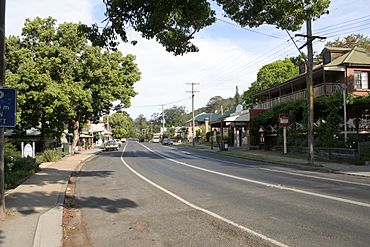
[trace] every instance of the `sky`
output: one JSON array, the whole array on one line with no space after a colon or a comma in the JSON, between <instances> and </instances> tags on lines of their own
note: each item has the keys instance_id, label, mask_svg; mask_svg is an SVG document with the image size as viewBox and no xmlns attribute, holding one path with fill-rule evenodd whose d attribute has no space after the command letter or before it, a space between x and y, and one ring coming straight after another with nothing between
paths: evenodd
<instances>
[{"instance_id":1,"label":"sky","mask_svg":"<svg viewBox=\"0 0 370 247\"><path fill-rule=\"evenodd\" d=\"M136 56L136 62L141 72L141 80L135 84L135 91L139 94L131 100L131 107L126 110L134 120L142 113L149 120L153 113L161 113L162 107L166 109L175 106L185 106L187 111L191 112L191 87L190 83L195 83L195 109L205 106L211 97L218 96L225 98L234 97L238 86L240 95L247 90L252 82L256 80L258 70L263 66L274 61L299 54L293 43L286 32L269 25L264 25L258 28L242 28L223 16L221 10L212 4L216 8L218 21L195 35L194 42L200 51L196 53L189 53L182 56L175 56L168 52L158 43L154 40L141 39L140 34L132 32L128 34L128 38L139 42L134 46L129 43L121 43L119 49L125 54L132 54ZM104 6L101 0L12 0L7 2L6 11L6 35L21 35L21 30L26 18L45 17L51 16L57 19L58 23L69 22L79 22L87 24L100 23L104 18ZM313 34L327 37L326 41L314 41L314 51L319 54L327 41L332 41L338 38L342 38L352 33L360 33L370 37L370 5L368 0L357 0L350 4L344 0L332 0L328 15L324 15L312 23ZM300 47L305 42L300 38L294 38ZM290 34L305 33L304 26L301 31Z\"/></svg>"}]
</instances>

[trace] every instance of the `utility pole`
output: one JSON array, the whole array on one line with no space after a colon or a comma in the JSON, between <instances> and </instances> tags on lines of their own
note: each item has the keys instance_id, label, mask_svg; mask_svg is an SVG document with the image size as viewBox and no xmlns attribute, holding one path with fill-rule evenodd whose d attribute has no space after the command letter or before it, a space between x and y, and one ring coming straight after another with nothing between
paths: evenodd
<instances>
[{"instance_id":1,"label":"utility pole","mask_svg":"<svg viewBox=\"0 0 370 247\"><path fill-rule=\"evenodd\" d=\"M317 38L321 39L325 39L325 37L315 36L312 35L312 20L308 19L306 22L307 35L301 35L297 34L296 36L306 37L308 42L299 48L299 50L307 45L307 57L306 64L307 68L306 77L306 85L308 96L308 115L307 130L308 152L308 160L309 164L314 165L314 145L313 147L314 139L314 100L313 77L313 48L312 41Z\"/></svg>"},{"instance_id":2,"label":"utility pole","mask_svg":"<svg viewBox=\"0 0 370 247\"><path fill-rule=\"evenodd\" d=\"M192 145L195 146L195 131L194 126L195 128L195 123L194 106L194 97L196 92L200 92L199 91L195 91L194 88L195 85L199 85L199 83L194 83L194 82L192 83L187 83L187 85L191 85L192 87L191 91L186 91L189 93L191 93L192 97Z\"/></svg>"},{"instance_id":3,"label":"utility pole","mask_svg":"<svg viewBox=\"0 0 370 247\"><path fill-rule=\"evenodd\" d=\"M164 105L160 105L162 106L162 132L161 130L162 134L161 132L162 136L163 138L163 134L165 131L165 125L164 110Z\"/></svg>"},{"instance_id":4,"label":"utility pole","mask_svg":"<svg viewBox=\"0 0 370 247\"><path fill-rule=\"evenodd\" d=\"M0 0L0 88L3 88L5 84L5 12L6 0ZM2 126L0 129L0 218L6 217L5 216L5 189L4 166L4 129Z\"/></svg>"}]
</instances>

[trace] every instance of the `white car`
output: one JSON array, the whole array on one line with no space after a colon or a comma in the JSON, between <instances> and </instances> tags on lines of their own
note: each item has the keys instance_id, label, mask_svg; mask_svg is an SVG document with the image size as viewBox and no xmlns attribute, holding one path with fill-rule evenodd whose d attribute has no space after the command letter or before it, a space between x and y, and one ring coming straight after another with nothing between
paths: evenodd
<instances>
[{"instance_id":1,"label":"white car","mask_svg":"<svg viewBox=\"0 0 370 247\"><path fill-rule=\"evenodd\" d=\"M104 147L106 151L112 150L114 150L118 151L119 147L118 143L114 140L110 140L108 141L104 144Z\"/></svg>"}]
</instances>

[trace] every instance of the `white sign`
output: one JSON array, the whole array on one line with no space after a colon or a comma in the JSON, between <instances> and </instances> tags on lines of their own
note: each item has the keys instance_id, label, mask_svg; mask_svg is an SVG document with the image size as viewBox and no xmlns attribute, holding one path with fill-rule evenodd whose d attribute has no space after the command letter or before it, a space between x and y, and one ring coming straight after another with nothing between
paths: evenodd
<instances>
[{"instance_id":1,"label":"white sign","mask_svg":"<svg viewBox=\"0 0 370 247\"><path fill-rule=\"evenodd\" d=\"M33 149L31 145L30 144L26 144L24 148L23 155L23 157L33 157Z\"/></svg>"}]
</instances>

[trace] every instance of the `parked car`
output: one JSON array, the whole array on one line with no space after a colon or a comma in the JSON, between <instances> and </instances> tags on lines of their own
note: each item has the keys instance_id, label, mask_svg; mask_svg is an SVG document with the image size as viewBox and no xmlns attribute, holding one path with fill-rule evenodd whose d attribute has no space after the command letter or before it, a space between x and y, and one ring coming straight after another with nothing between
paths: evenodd
<instances>
[{"instance_id":1,"label":"parked car","mask_svg":"<svg viewBox=\"0 0 370 247\"><path fill-rule=\"evenodd\" d=\"M114 140L110 140L106 142L104 146L105 150L109 151L110 150L114 150L118 151L119 147L119 144Z\"/></svg>"},{"instance_id":2,"label":"parked car","mask_svg":"<svg viewBox=\"0 0 370 247\"><path fill-rule=\"evenodd\" d=\"M165 145L173 145L173 141L169 138L164 138L162 144Z\"/></svg>"},{"instance_id":3,"label":"parked car","mask_svg":"<svg viewBox=\"0 0 370 247\"><path fill-rule=\"evenodd\" d=\"M123 146L122 145L122 143L120 139L119 139L114 140L118 143L119 147Z\"/></svg>"},{"instance_id":4,"label":"parked car","mask_svg":"<svg viewBox=\"0 0 370 247\"><path fill-rule=\"evenodd\" d=\"M122 138L121 141L123 143L124 143L128 140L126 138Z\"/></svg>"}]
</instances>

